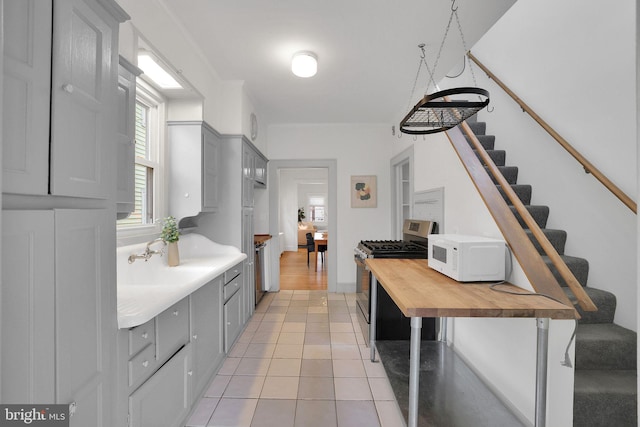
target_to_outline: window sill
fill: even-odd
[[[163,229],[160,223],[156,224],[152,224],[139,226],[123,227],[117,227],[117,247],[150,241],[158,237]]]

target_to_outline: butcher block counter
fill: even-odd
[[[498,285],[498,289],[527,295],[515,295],[490,289],[492,283],[464,283],[458,282],[428,267],[428,259],[392,259],[370,258],[364,261],[372,273],[372,282],[370,288],[370,338],[371,362],[375,361],[375,352],[377,291],[378,283],[383,287],[404,315],[411,318],[411,330],[409,380],[408,427],[417,427],[418,423],[421,330],[423,317],[461,317],[536,318],[537,338],[535,408],[535,427],[546,427],[546,404],[549,319],[574,319],[576,314],[573,308],[546,297],[533,295],[529,291],[506,283]]]
[[[528,317],[562,319],[575,319],[574,309],[543,296],[519,296],[491,290],[490,283],[464,283],[458,282],[428,267],[428,261],[424,259],[366,259],[367,266],[406,317]],[[499,285],[500,290],[531,294],[526,290],[507,283]]]

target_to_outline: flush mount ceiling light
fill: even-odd
[[[154,55],[146,51],[141,51],[138,55],[138,67],[143,70],[145,75],[162,89],[183,89],[182,85],[161,65]]]
[[[312,52],[304,51],[302,52],[298,52],[293,55],[291,66],[291,70],[296,76],[306,78],[314,76],[317,72],[317,56]]]

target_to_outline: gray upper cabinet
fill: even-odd
[[[267,159],[260,155],[261,154],[256,154],[255,161],[255,187],[266,188],[267,180]]]
[[[4,80],[3,179],[3,192],[16,194],[55,195],[104,199],[109,198],[113,192],[109,168],[116,160],[110,147],[115,119],[113,105],[116,83],[118,24],[128,16],[111,0],[6,0],[2,4],[3,9],[5,76]]]
[[[48,194],[49,137],[51,78],[52,0],[5,0],[2,4],[2,18],[4,42],[3,107],[3,193],[42,195]]]
[[[169,213],[178,219],[195,216],[201,212],[217,212],[219,205],[220,181],[220,135],[204,122],[168,122],[169,134]]]
[[[97,198],[109,198],[111,191],[109,167],[116,162],[107,146],[115,142],[109,139],[114,125],[113,109],[114,93],[117,75],[117,28],[113,19],[106,11],[86,0],[57,0],[54,4],[54,17],[52,59],[52,83],[50,192],[55,195]]]
[[[249,144],[244,143],[242,150],[242,169],[243,173],[242,176],[243,180],[242,197],[242,205],[245,207],[254,207],[254,190],[255,168],[255,153]]]
[[[123,218],[135,210],[135,184],[134,180],[135,164],[135,113],[136,91],[136,77],[142,73],[139,69],[124,58],[120,56],[118,71],[117,114],[117,166],[118,170],[117,179],[117,192],[116,196],[118,217]]]

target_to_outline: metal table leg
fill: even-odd
[[[536,369],[536,386],[535,409],[535,427],[546,427],[546,408],[547,386],[547,369],[548,347],[548,342],[549,318],[536,318],[537,328],[537,346]]]
[[[371,362],[375,362],[375,346],[376,328],[377,306],[377,286],[378,282],[375,276],[371,273],[370,290],[370,329],[369,333],[370,357]]]
[[[418,399],[419,385],[420,363],[420,349],[421,339],[422,317],[411,317],[410,363],[409,384],[408,427],[417,427],[418,423]]]

